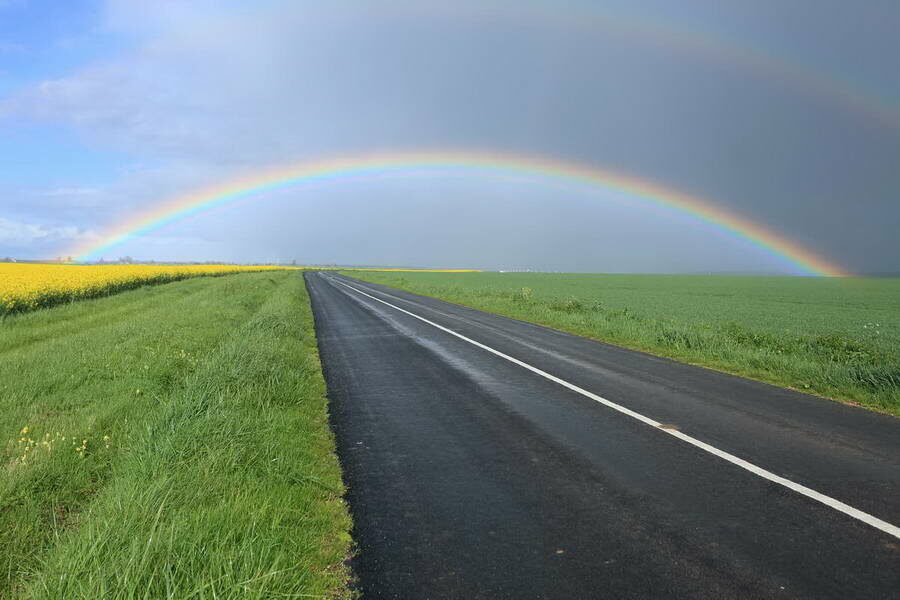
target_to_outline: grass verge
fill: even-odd
[[[327,418],[327,407],[308,300],[301,276],[295,272],[270,272],[195,279],[10,317],[0,323],[0,431],[4,436],[0,492],[0,598],[250,598],[339,597],[346,594],[349,517],[342,500],[343,487]]]
[[[771,277],[604,275],[518,273],[386,273],[353,271],[347,275],[632,348],[872,408],[900,416],[900,279],[830,279]]]

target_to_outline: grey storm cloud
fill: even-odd
[[[900,130],[885,122],[900,97],[900,80],[892,58],[900,54],[900,4],[886,2],[850,7],[841,2],[759,2],[738,6],[709,2],[672,3],[505,3],[351,2],[323,3],[139,3],[110,1],[103,26],[135,40],[133,48],[64,77],[41,82],[3,102],[5,113],[76,129],[88,144],[118,149],[145,166],[112,179],[96,196],[108,199],[102,208],[74,212],[72,226],[94,230],[177,193],[272,165],[375,151],[457,148],[542,155],[618,170],[703,196],[856,271],[899,271]],[[200,251],[231,259],[295,258],[321,262],[515,266],[580,270],[772,270],[779,265],[687,218],[616,208],[582,190],[482,179],[464,183],[429,179],[356,182],[284,192],[180,224],[128,252],[179,259]],[[710,52],[710,39],[728,39],[732,54],[744,52],[744,62]],[[879,116],[841,96],[842,90],[869,98],[884,110]],[[46,218],[36,202],[21,200],[17,218]],[[828,81],[838,92],[784,75],[792,69],[808,69],[807,81]],[[76,197],[54,196],[60,210]],[[596,14],[597,27],[578,17]],[[691,39],[690,31],[717,33]],[[776,69],[779,55],[790,68]]]

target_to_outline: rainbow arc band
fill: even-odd
[[[587,165],[541,157],[499,153],[464,151],[439,151],[435,152],[393,152],[385,154],[352,156],[289,165],[254,173],[223,184],[196,190],[162,203],[119,224],[99,241],[75,248],[68,253],[81,262],[92,261],[119,245],[165,226],[219,206],[261,196],[267,192],[308,184],[356,178],[415,173],[424,171],[487,177],[527,177],[587,186],[622,193],[647,205],[690,215],[699,221],[755,246],[776,259],[792,273],[836,277],[851,275],[839,266],[760,224],[704,200],[640,178]]]
[[[468,9],[474,14],[481,14],[483,19],[499,9],[502,13],[544,24],[556,22],[568,28],[649,42],[666,50],[694,56],[711,63],[740,69],[780,83],[784,88],[797,91],[820,103],[828,103],[869,119],[896,132],[900,131],[900,109],[895,98],[863,88],[856,82],[799,62],[762,44],[716,32],[712,29],[666,17],[664,13],[654,15],[649,12],[616,10],[607,4],[582,0],[496,0]],[[447,11],[458,10],[452,6]]]

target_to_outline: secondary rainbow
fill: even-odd
[[[224,184],[200,189],[161,203],[152,209],[121,223],[99,241],[76,248],[70,253],[81,262],[92,261],[125,242],[215,207],[262,195],[270,191],[328,181],[399,174],[410,174],[426,171],[436,176],[443,172],[485,177],[519,176],[557,181],[615,191],[654,207],[686,214],[753,245],[774,257],[793,272],[809,275],[844,276],[850,275],[836,264],[768,229],[764,226],[697,197],[682,193],[646,180],[584,164],[558,161],[551,158],[508,154],[454,151],[450,152],[424,152],[365,155],[307,162],[270,169],[232,180]]]
[[[824,101],[875,120],[896,132],[900,131],[900,109],[896,100],[885,94],[861,88],[859,84],[828,72],[823,72],[779,54],[761,44],[753,45],[749,40],[727,36],[686,20],[678,21],[661,13],[616,10],[606,4],[581,0],[494,0],[465,6],[451,3],[436,4],[407,3],[415,8],[443,17],[455,14],[467,14],[481,22],[489,22],[499,12],[505,19],[520,19],[542,27],[553,23],[572,29],[643,41],[695,57],[704,61],[742,69],[766,78],[775,78],[786,89],[796,90],[820,102]]]

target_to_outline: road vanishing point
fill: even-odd
[[[306,274],[331,405],[331,416],[355,525],[357,552],[351,561],[364,599],[555,598],[900,598],[900,424],[897,418],[382,286],[324,272]]]

